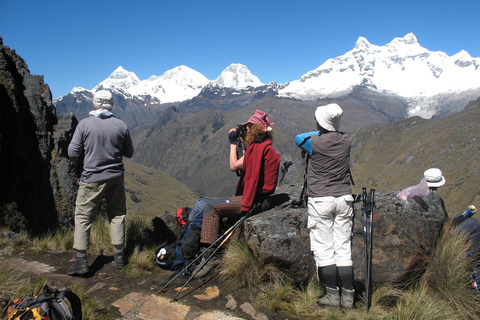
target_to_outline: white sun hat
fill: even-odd
[[[343,111],[341,107],[337,104],[333,103],[334,104],[329,104],[324,106],[320,106],[316,108],[315,114],[315,118],[319,125],[323,128],[329,131],[338,131],[340,125],[340,121]]]
[[[430,168],[424,172],[424,176],[426,180],[429,187],[439,187],[444,185],[446,181],[446,180],[442,174],[441,170],[437,168]]]

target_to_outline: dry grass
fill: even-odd
[[[279,283],[283,283],[285,276],[277,268],[270,264],[266,264],[262,261],[256,258],[248,247],[244,242],[234,240],[229,245],[222,262],[222,276],[226,283],[233,287],[246,287],[253,293],[259,291],[264,283],[272,284]]]
[[[223,260],[221,273],[227,282],[234,287],[247,287],[254,297],[255,305],[260,311],[290,319],[381,319],[404,320],[427,320],[480,319],[480,299],[469,283],[469,276],[473,269],[472,259],[465,257],[470,245],[464,236],[452,232],[452,227],[447,223],[430,258],[430,263],[424,275],[407,289],[393,284],[384,284],[374,288],[371,308],[366,312],[363,297],[358,297],[356,309],[345,311],[318,307],[316,300],[323,295],[323,290],[314,278],[306,287],[295,287],[294,283],[272,265],[259,262],[253,255],[246,244],[238,241],[231,243]]]
[[[430,258],[430,263],[422,277],[406,289],[393,284],[385,284],[374,288],[371,309],[366,313],[363,297],[357,297],[357,309],[346,311],[318,307],[316,300],[323,295],[323,290],[315,278],[304,287],[294,286],[293,281],[271,264],[267,264],[256,258],[244,241],[232,240],[223,258],[221,275],[226,285],[235,288],[246,288],[255,302],[255,307],[261,312],[290,319],[387,319],[398,320],[475,319],[479,319],[480,301],[469,282],[469,275],[472,269],[472,260],[466,257],[469,245],[464,236],[452,233],[452,227],[447,223]],[[148,221],[143,219],[131,219],[127,224],[127,244],[130,254],[129,264],[125,272],[129,277],[140,277],[152,271],[154,250],[155,246],[150,243],[148,230],[150,227]],[[26,290],[40,290],[45,282],[33,283],[17,271],[3,270],[0,264],[0,286],[1,294],[15,296],[26,294]],[[40,250],[64,250],[72,246],[72,232],[66,234],[52,235],[39,239],[29,240],[26,233],[20,235],[12,242],[23,246],[35,246]],[[97,254],[111,252],[113,249],[110,243],[108,221],[100,216],[92,229],[92,251]],[[102,319],[101,305],[94,301],[89,301],[86,319]]]

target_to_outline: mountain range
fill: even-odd
[[[425,118],[459,111],[458,104],[463,105],[474,99],[480,91],[480,58],[473,58],[464,50],[452,56],[440,51],[432,52],[421,46],[414,34],[410,33],[402,38],[396,38],[384,46],[373,45],[365,37],[360,37],[352,50],[339,57],[329,59],[317,68],[303,75],[300,79],[282,84],[272,83],[265,85],[242,64],[231,64],[214,80],[209,80],[200,73],[186,66],[180,66],[167,71],[160,76],[152,76],[145,80],[140,80],[134,72],[128,71],[120,66],[108,77],[91,90],[75,87],[70,94],[86,91],[94,92],[102,88],[112,90],[127,99],[140,99],[149,105],[184,102],[199,95],[204,89],[215,90],[228,89],[239,94],[248,91],[261,92],[267,88],[277,96],[305,100],[311,100],[340,97],[350,93],[358,85],[383,94],[397,95],[406,102],[406,116],[418,115]],[[63,96],[56,100],[61,101]]]
[[[474,187],[461,184],[469,176],[476,176],[475,162],[456,173],[454,163],[470,163],[471,154],[457,151],[450,157],[441,156],[450,153],[454,145],[469,145],[469,140],[480,141],[474,134],[475,119],[470,119],[463,110],[471,101],[478,101],[472,108],[477,108],[480,95],[480,64],[478,58],[471,58],[465,51],[450,57],[441,52],[431,52],[421,47],[412,33],[381,47],[372,45],[363,37],[358,40],[354,49],[341,56],[327,61],[298,80],[283,84],[272,83],[263,84],[241,64],[230,65],[217,79],[210,81],[197,72],[185,66],[175,68],[158,77],[154,76],[142,81],[132,72],[119,68],[91,90],[76,88],[70,93],[55,100],[57,114],[62,115],[72,112],[79,119],[86,117],[92,108],[93,92],[102,88],[113,90],[115,103],[114,114],[127,122],[131,130],[136,150],[133,161],[144,166],[163,171],[186,185],[198,194],[210,197],[223,197],[233,194],[238,177],[228,168],[228,130],[243,122],[258,109],[265,111],[274,123],[274,145],[281,155],[283,161],[291,161],[292,165],[284,175],[284,184],[302,184],[305,165],[293,140],[296,134],[316,129],[313,117],[316,106],[336,102],[345,110],[340,128],[352,137],[352,171],[358,187],[374,187],[380,190],[394,190],[418,183],[425,169],[432,167],[446,168],[448,182],[460,192],[448,198],[447,208],[455,213],[463,207],[463,202],[473,200],[477,191]],[[450,134],[463,125],[467,122],[472,131],[463,136]],[[430,138],[431,131],[421,129],[430,126],[437,134],[435,139]],[[398,128],[404,123],[411,124],[406,131]],[[478,154],[478,145],[470,149],[473,154]],[[398,158],[385,158],[389,154]],[[421,151],[428,150],[428,156]]]

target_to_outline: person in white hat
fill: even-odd
[[[446,182],[446,180],[443,175],[441,170],[437,168],[429,168],[431,169],[427,169],[424,173],[424,177],[426,180],[428,186],[429,186],[430,190],[435,190],[439,187],[443,186]]]
[[[89,273],[87,257],[87,251],[89,246],[91,226],[102,201],[105,197],[107,205],[106,211],[110,221],[111,240],[114,247],[114,259],[117,269],[122,269],[126,263],[126,259],[124,249],[125,233],[126,200],[125,196],[123,156],[130,158],[135,152],[127,125],[121,120],[114,117],[112,112],[113,104],[113,97],[110,91],[98,90],[93,97],[94,110],[89,113],[89,117],[81,120],[78,124],[68,148],[69,157],[73,159],[84,155],[83,164],[83,171],[80,178],[78,193],[76,198],[74,238],[75,262],[66,272],[70,275]]]
[[[308,216],[308,227],[310,231],[311,248],[319,271],[323,278],[327,294],[319,300],[319,304],[329,306],[347,308],[353,308],[354,304],[353,273],[351,247],[351,238],[353,222],[352,195],[350,165],[350,150],[351,142],[347,135],[338,131],[343,110],[338,104],[330,104],[316,108],[315,113],[317,131],[304,133],[296,136],[295,141],[302,150],[302,156],[308,156],[307,175]],[[337,283],[337,274],[340,279]]]

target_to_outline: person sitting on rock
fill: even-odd
[[[302,156],[309,155],[307,172],[308,224],[311,246],[319,273],[322,276],[327,294],[319,300],[319,304],[326,306],[354,308],[353,268],[351,246],[353,210],[352,205],[353,201],[351,185],[350,158],[351,141],[347,135],[338,131],[343,110],[337,103],[317,107],[315,114],[316,125],[318,131],[309,132],[297,135],[295,141],[302,150]],[[336,280],[338,275],[342,289],[340,289]]]
[[[270,207],[270,197],[275,191],[279,174],[281,158],[279,154],[272,145],[273,131],[271,127],[274,123],[270,121],[266,113],[257,109],[255,113],[242,125],[246,130],[245,142],[247,146],[243,156],[237,157],[237,144],[244,138],[239,136],[239,131],[235,127],[229,131],[230,153],[229,161],[231,171],[241,171],[240,177],[237,184],[235,196],[224,199],[215,200],[205,205],[201,234],[202,260],[194,272],[196,278],[204,277],[221,261],[217,254],[211,257],[204,266],[200,268],[215,249],[210,247],[211,252],[203,252],[216,241],[219,236],[220,226],[223,219],[227,218],[229,223],[237,221],[244,216],[253,208],[259,206],[263,211]]]
[[[428,168],[424,173],[424,177],[430,190],[431,191],[435,191],[446,183],[446,180],[443,175],[441,170],[437,168]]]

